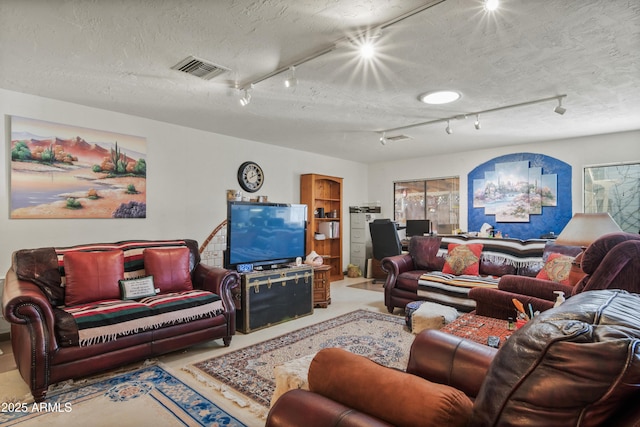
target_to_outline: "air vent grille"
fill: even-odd
[[[213,78],[230,70],[228,68],[217,65],[209,61],[207,61],[191,56],[190,56],[170,68],[207,80],[213,79]]]

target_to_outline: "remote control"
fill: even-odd
[[[491,347],[498,348],[500,344],[500,338],[497,336],[489,336],[487,341],[487,345]]]

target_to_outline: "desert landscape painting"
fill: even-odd
[[[146,138],[49,122],[27,118],[11,116],[11,167],[10,184],[11,194],[10,219],[39,218],[146,218]]]

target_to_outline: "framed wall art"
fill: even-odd
[[[146,218],[146,138],[27,118],[11,116],[10,219],[92,218]]]

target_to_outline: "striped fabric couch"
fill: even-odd
[[[231,290],[238,287],[239,277],[235,271],[201,265],[197,242],[191,239],[130,241],[22,250],[14,252],[11,267],[7,273],[2,301],[3,316],[11,323],[11,337],[14,357],[22,377],[29,386],[36,401],[43,400],[49,385],[71,378],[77,378],[207,341],[219,339],[228,347],[235,332],[235,306]]]
[[[496,288],[500,277],[506,275],[518,275],[535,277],[542,268],[549,254],[555,252],[565,253],[575,256],[581,252],[580,247],[555,245],[553,241],[538,239],[525,240],[484,238],[461,235],[457,236],[434,236],[414,237],[410,240],[408,253],[382,259],[382,268],[388,273],[384,287],[385,305],[390,313],[397,307],[404,308],[409,301],[424,300],[454,307],[461,311],[468,312],[475,309],[475,301],[469,297],[469,291],[476,287]],[[466,250],[471,265],[475,261],[474,268],[455,269],[453,251],[458,246],[464,249],[474,247],[475,254]],[[450,263],[447,269],[444,263]],[[468,270],[475,271],[469,275]]]

